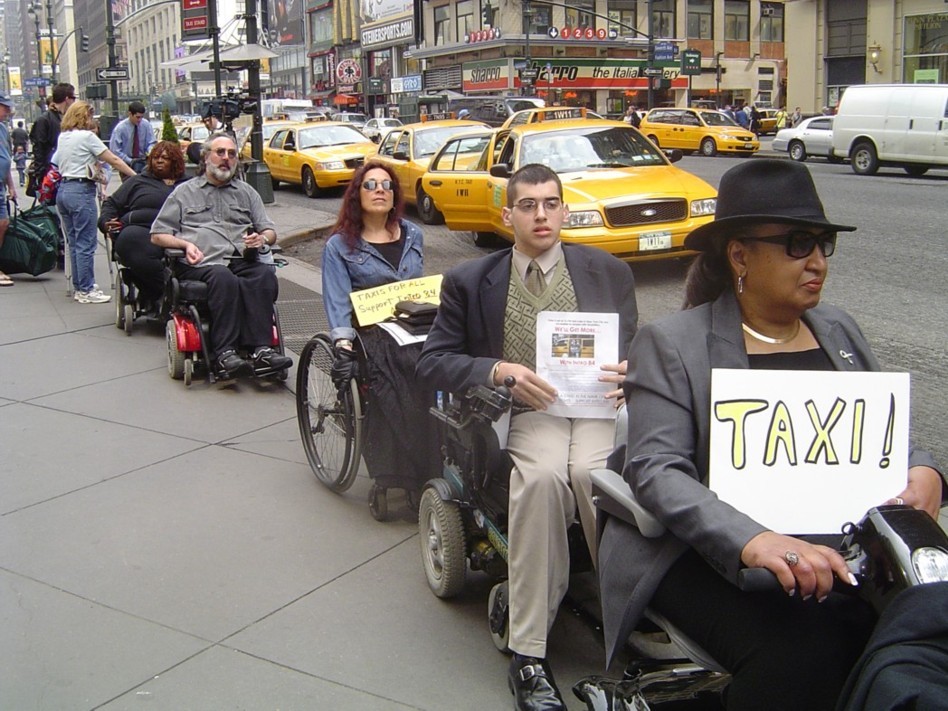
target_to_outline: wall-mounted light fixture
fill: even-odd
[[[759,52],[754,54],[752,58],[751,61],[755,61],[761,58],[761,54]]]
[[[882,49],[877,42],[867,47],[868,55],[868,61],[877,75],[882,73],[878,66],[881,56]]]

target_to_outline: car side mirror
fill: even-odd
[[[674,163],[679,161],[682,159],[683,155],[682,151],[679,149],[663,149],[664,153],[670,162]]]
[[[501,178],[509,178],[511,175],[510,165],[503,163],[498,163],[490,167],[489,173],[492,177]]]

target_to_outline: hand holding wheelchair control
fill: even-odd
[[[924,511],[934,519],[938,519],[942,498],[942,480],[937,471],[929,467],[921,466],[909,468],[906,488],[897,496],[885,502],[887,504],[893,504],[904,505]]]
[[[744,547],[741,554],[741,562],[749,568],[765,568],[774,575],[785,592],[791,596],[799,593],[805,600],[816,594],[818,602],[822,602],[832,590],[835,577],[847,584],[856,585],[856,581],[842,556],[831,548],[824,546],[811,544],[799,539],[769,531],[765,531],[752,538]]]
[[[544,411],[556,400],[557,394],[556,389],[530,369],[522,365],[501,361],[495,369],[493,378],[495,386],[505,384],[508,378],[514,378],[514,384],[509,389],[514,398],[538,411]]]

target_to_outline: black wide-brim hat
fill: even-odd
[[[741,164],[729,170],[722,176],[716,206],[714,221],[695,229],[685,239],[684,248],[697,251],[708,251],[718,236],[734,234],[745,225],[773,223],[804,227],[816,227],[832,232],[855,231],[856,227],[832,223],[827,219],[809,170],[801,164],[790,160],[747,158]]]

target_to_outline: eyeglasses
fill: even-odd
[[[77,97],[74,95],[69,95],[65,98],[68,100],[76,100]]]
[[[801,259],[809,257],[818,244],[824,258],[834,255],[837,237],[837,232],[824,232],[816,234],[800,230],[794,230],[782,234],[768,236],[748,238],[773,244],[784,245],[788,256],[795,259]]]
[[[224,157],[237,158],[237,151],[233,149],[218,148],[211,151],[219,157]]]
[[[384,191],[393,191],[393,182],[389,179],[379,181],[375,179],[368,179],[362,183],[362,188],[367,191],[375,191],[380,185]]]
[[[544,212],[558,212],[563,206],[563,201],[557,197],[544,198],[540,201],[530,198],[525,198],[514,203],[514,208],[525,214],[536,214],[539,204],[542,204]]]

